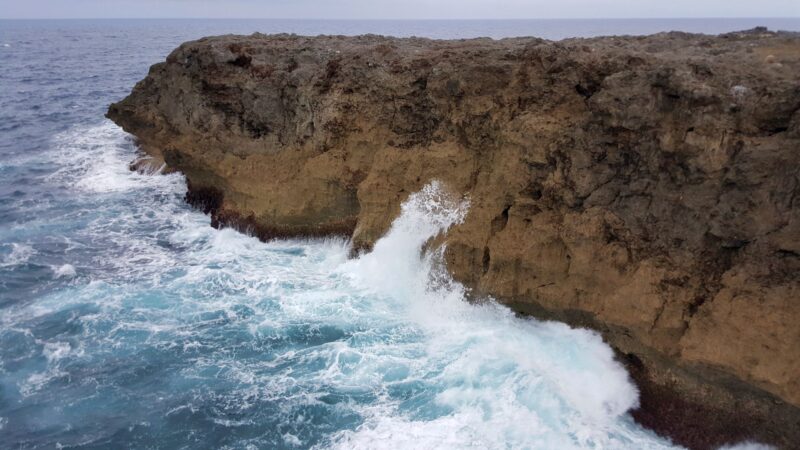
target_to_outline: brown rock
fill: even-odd
[[[187,198],[213,215],[215,224],[247,227],[261,237],[350,234],[357,249],[368,247],[386,231],[406,196],[436,178],[472,199],[467,219],[448,233],[446,261],[455,278],[524,312],[598,329],[628,364],[642,391],[642,409],[634,417],[686,445],[702,449],[747,438],[800,449],[800,74],[800,36],[759,30],[713,37],[680,33],[553,42],[529,38],[440,41],[412,38],[263,35],[214,37],[183,44],[136,86],[128,98],[110,107],[108,116],[161,155],[169,166],[185,173],[191,189]],[[766,55],[780,55],[781,64],[765,64]]]

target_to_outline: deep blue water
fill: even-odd
[[[265,244],[232,231],[211,229],[209,219],[182,203],[185,184],[180,175],[142,175],[126,170],[137,151],[130,137],[102,117],[109,103],[123,98],[148,69],[181,42],[211,34],[291,31],[304,34],[365,32],[438,37],[537,35],[552,38],[603,33],[639,33],[676,28],[715,33],[765,24],[773,28],[800,29],[800,20],[693,21],[322,22],[284,21],[0,21],[0,448],[482,448],[669,448],[669,443],[636,426],[625,412],[637,403],[637,392],[597,335],[558,324],[523,320],[491,302],[478,306],[464,303],[462,288],[439,272],[436,254],[420,257],[419,248],[427,238],[461,219],[469,204],[446,198],[434,184],[410,199],[392,230],[369,255],[348,262],[346,241],[287,241]]]

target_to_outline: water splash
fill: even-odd
[[[364,284],[379,288],[380,292],[402,299],[414,299],[421,294],[420,289],[426,289],[429,283],[419,278],[435,274],[429,268],[430,258],[423,262],[422,247],[427,241],[464,220],[469,206],[469,201],[465,199],[457,199],[453,194],[448,192],[440,181],[432,181],[418,192],[411,194],[401,207],[401,214],[392,224],[386,236],[378,240],[371,252],[348,264],[345,269],[350,276]]]
[[[124,133],[106,123],[98,127],[75,129],[56,138],[51,156],[63,166],[48,180],[64,195],[42,207],[53,209],[44,232],[58,234],[64,253],[56,255],[43,248],[44,279],[58,287],[0,310],[0,368],[0,384],[13,409],[0,405],[7,441],[33,446],[98,442],[121,447],[134,440],[145,446],[189,445],[193,442],[217,447],[308,448],[464,448],[667,448],[668,444],[635,425],[624,412],[636,403],[636,391],[597,334],[559,324],[518,319],[511,311],[492,302],[476,305],[466,302],[464,288],[442,271],[442,250],[422,252],[426,242],[464,220],[469,203],[448,193],[441,183],[432,183],[405,201],[400,216],[370,254],[347,261],[347,242],[340,240],[262,242],[236,232],[210,228],[207,217],[187,207],[182,200],[185,184],[180,174],[146,176],[126,168],[135,149]],[[10,238],[36,241],[38,226],[11,229]],[[74,277],[52,278],[66,264],[81,268]]]
[[[669,444],[659,440],[635,426],[625,412],[638,404],[638,394],[621,365],[614,360],[612,352],[595,333],[585,330],[574,330],[562,324],[516,318],[510,310],[491,301],[473,305],[466,301],[464,287],[450,279],[443,269],[441,249],[422,254],[423,243],[464,219],[469,203],[449,195],[440,182],[432,182],[408,199],[386,236],[377,242],[372,252],[344,265],[343,269],[356,285],[394,305],[425,335],[424,351],[418,356],[419,366],[415,375],[409,367],[408,377],[414,379],[421,374],[425,388],[433,393],[427,403],[410,407],[402,402],[388,402],[365,409],[366,422],[357,429],[342,431],[335,438],[336,445],[340,448],[668,448]]]

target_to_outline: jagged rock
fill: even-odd
[[[136,136],[147,153],[186,175],[190,190],[186,198],[213,215],[213,224],[245,227],[264,239],[282,236],[344,234],[359,248],[367,248],[386,231],[406,197],[434,178],[472,199],[468,218],[445,236],[447,268],[478,295],[489,294],[525,312],[599,330],[629,366],[642,391],[642,409],[633,414],[641,422],[697,449],[749,438],[797,449],[800,439],[800,36],[757,30],[714,37],[681,33],[552,42],[529,38],[440,41],[412,38],[264,35],[211,37],[183,44],[134,88],[132,95],[109,108],[109,117]]]

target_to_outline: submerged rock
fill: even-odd
[[[109,107],[109,117],[138,138],[144,150],[188,177],[188,200],[212,215],[214,225],[245,228],[262,237],[349,235],[358,249],[369,248],[387,229],[406,197],[435,178],[470,199],[470,213],[444,237],[448,269],[478,295],[489,294],[523,312],[598,330],[627,363],[642,392],[642,407],[633,414],[639,421],[689,447],[704,448],[749,439],[795,448],[800,442],[800,36],[761,30],[717,36],[668,33],[645,37],[614,37],[553,42],[530,38],[439,41],[413,38],[265,35],[212,37],[182,44],[137,85],[129,97]]]

